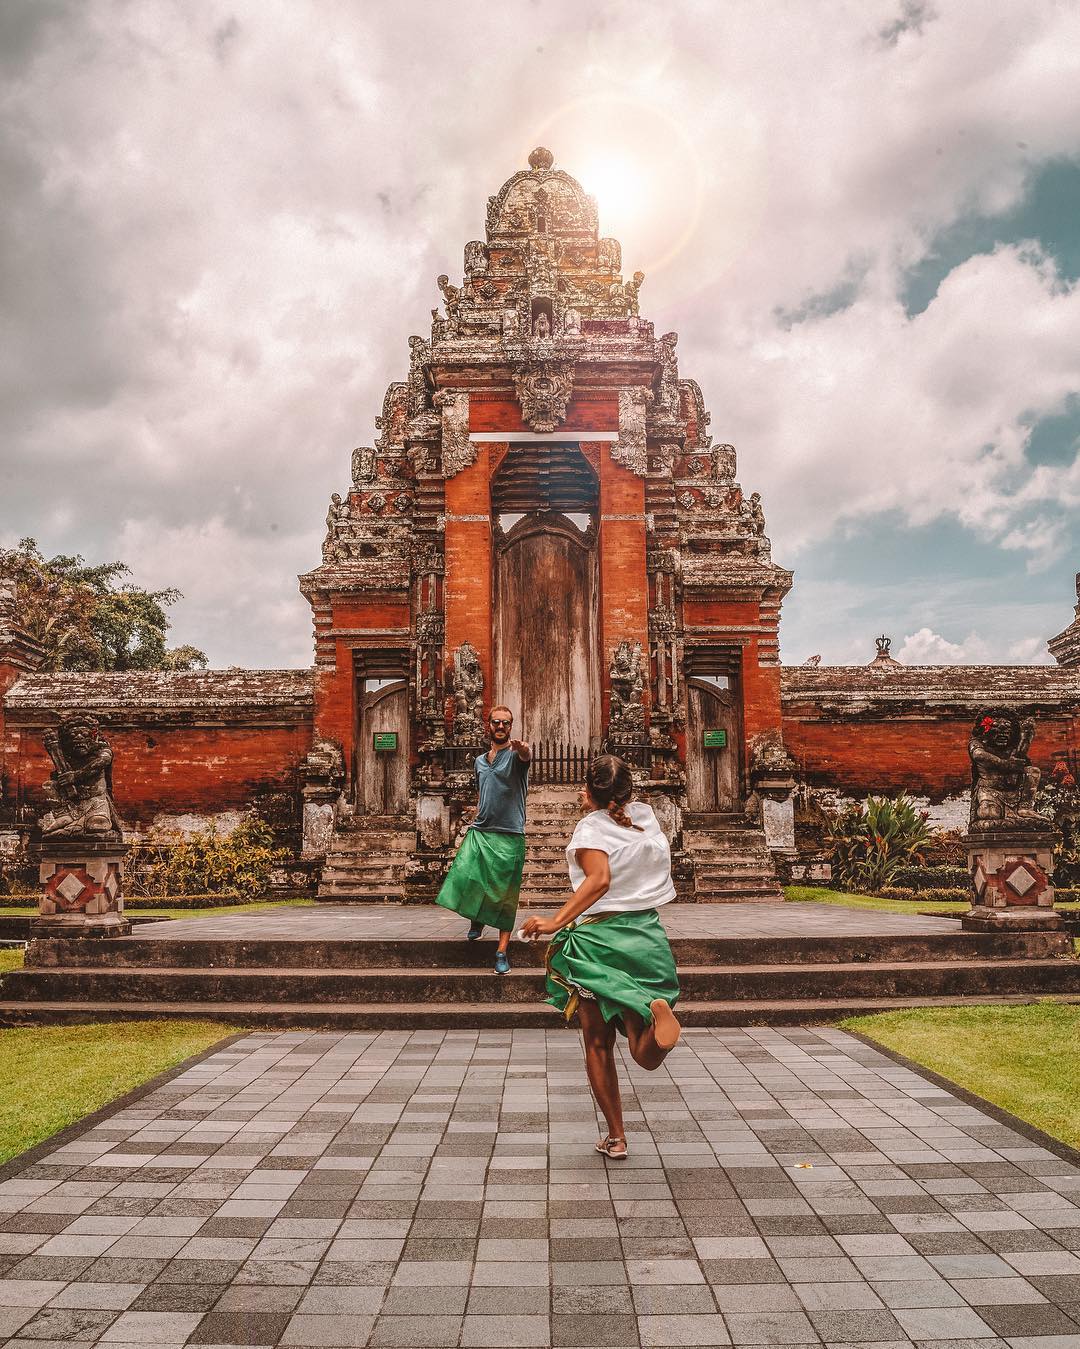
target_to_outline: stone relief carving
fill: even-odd
[[[565,419],[566,409],[573,389],[574,365],[573,360],[536,360],[519,365],[513,373],[516,396],[521,406],[523,419],[535,432],[551,432]]]
[[[444,477],[451,478],[476,461],[477,454],[476,445],[469,439],[469,393],[444,390],[434,394],[433,401],[442,413],[442,466]]]
[[[644,731],[645,719],[643,702],[644,670],[641,644],[624,639],[614,650],[609,668],[610,701],[609,734],[626,734]]]
[[[641,387],[619,389],[619,439],[611,448],[612,459],[638,476],[645,476],[648,468],[646,423],[647,411],[652,399],[651,392]]]
[[[359,487],[373,483],[376,477],[377,469],[376,453],[373,447],[362,446],[354,449],[352,455],[352,478],[354,486]]]
[[[478,743],[483,739],[482,710],[484,679],[477,651],[467,639],[456,649],[451,680],[455,712],[454,719],[454,736],[460,743]]]
[[[1020,828],[1026,831],[1052,831],[1052,821],[1033,809],[1040,776],[1039,769],[1031,764],[1028,753],[1036,729],[1033,717],[1021,717],[1011,710],[1003,707],[989,707],[981,711],[974,724],[968,746],[972,769],[972,786],[969,828],[971,832],[1000,829]]]
[[[466,243],[464,250],[464,270],[467,275],[473,275],[487,271],[489,257],[487,245],[481,241],[474,240]]]
[[[112,798],[112,752],[94,717],[84,714],[74,714],[63,719],[57,727],[44,732],[43,742],[55,768],[42,789],[49,806],[41,825],[42,837],[51,839],[118,840],[122,838],[122,824]]]

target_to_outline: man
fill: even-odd
[[[496,927],[500,934],[494,969],[499,974],[509,973],[508,944],[514,927],[525,854],[524,830],[530,749],[523,741],[512,738],[513,716],[508,708],[496,705],[488,714],[490,749],[475,759],[479,796],[477,810],[435,902],[472,920],[467,939],[478,940],[487,924]]]

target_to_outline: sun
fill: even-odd
[[[631,224],[641,216],[644,205],[643,185],[645,180],[640,166],[624,153],[596,153],[583,162],[575,175],[588,193],[596,198],[602,232],[618,232],[621,227]]]

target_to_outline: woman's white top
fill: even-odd
[[[676,894],[671,875],[671,861],[669,844],[651,807],[641,802],[630,802],[626,810],[634,824],[641,826],[642,832],[619,825],[606,810],[594,810],[579,821],[566,851],[571,885],[575,891],[586,877],[577,860],[578,849],[593,849],[606,853],[609,859],[610,885],[607,893],[587,909],[581,917],[602,913],[642,911],[658,907],[674,899]]]

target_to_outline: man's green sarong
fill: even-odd
[[[646,1024],[652,1023],[651,1001],[662,998],[674,1007],[680,992],[673,953],[655,908],[646,911],[588,915],[553,935],[546,956],[548,1002],[571,1018],[581,997],[596,1001],[606,1023],[616,1018],[622,1030],[622,1014],[628,1009],[638,1013]]]
[[[525,855],[525,835],[488,832],[469,828],[436,899],[436,903],[457,912],[475,922],[494,927],[501,932],[511,931],[514,927]]]

